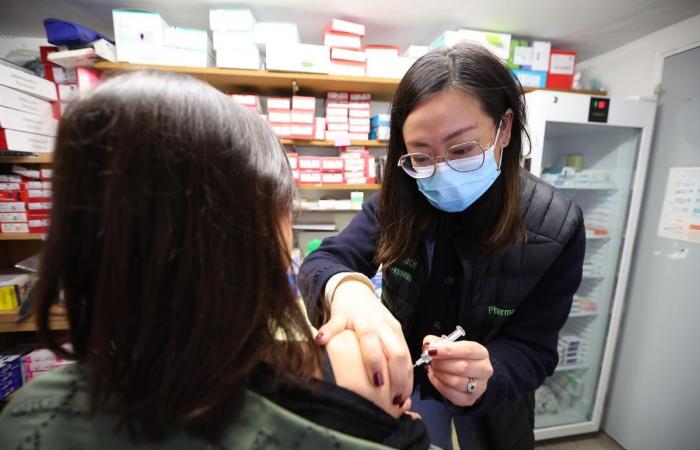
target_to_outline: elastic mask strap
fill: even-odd
[[[502,118],[499,122],[499,123],[495,140],[494,145],[495,147],[498,143],[498,139],[499,137],[502,124]],[[497,169],[499,173],[501,170],[501,166],[503,159],[503,147],[501,147],[499,161]]]

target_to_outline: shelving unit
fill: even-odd
[[[314,140],[292,139],[281,139],[282,144],[286,145],[310,147],[336,147],[335,142],[330,140]],[[384,141],[368,140],[356,140],[351,142],[351,146],[363,146],[373,148],[385,148],[388,146],[388,142]]]
[[[16,322],[17,310],[11,311],[0,311],[0,333],[32,332],[36,331],[36,326],[32,317],[30,317],[20,322]],[[63,309],[56,309],[51,316],[50,323],[51,328],[55,330],[68,330],[68,322]]]
[[[299,184],[297,186],[299,190],[332,190],[355,191],[377,191],[381,189],[381,184],[357,184],[353,185],[337,184]]]
[[[300,92],[313,95],[324,95],[328,91],[340,91],[365,92],[372,93],[372,100],[391,100],[400,80],[396,79],[346,76],[307,73],[277,72],[259,70],[227,69],[210,67],[201,68],[104,62],[100,62],[95,65],[96,69],[105,72],[115,72],[145,69],[162,70],[186,74],[205,81],[222,90],[249,88],[261,93],[266,94],[287,90],[297,87]],[[607,95],[605,91],[573,90],[564,90],[554,89],[561,92],[575,92],[601,96]],[[539,90],[534,88],[524,88],[525,93]]]
[[[53,154],[43,154],[36,156],[4,156],[0,150],[0,164],[5,163],[14,163],[12,164],[21,163],[34,164],[49,163],[53,163]]]
[[[30,240],[34,241],[39,240],[43,240],[45,235],[44,234],[30,233],[17,233],[9,234],[0,233],[0,241],[23,241]]]

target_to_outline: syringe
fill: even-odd
[[[458,325],[454,331],[448,336],[442,336],[442,339],[450,342],[454,342],[460,338],[466,335],[465,331],[462,327]],[[416,367],[422,364],[431,362],[433,358],[429,355],[428,350],[424,350],[421,354],[420,358],[416,361],[413,367]]]

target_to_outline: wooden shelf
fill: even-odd
[[[324,96],[327,91],[367,92],[372,94],[373,100],[391,100],[400,80],[399,79],[360,77],[307,73],[275,72],[259,70],[227,69],[211,67],[202,68],[103,62],[98,62],[94,68],[106,72],[145,69],[155,69],[187,74],[207,82],[225,91],[236,87],[239,92],[248,89],[263,93],[286,90],[291,94],[293,82],[297,85],[301,93],[312,94],[316,96]]]
[[[0,233],[0,241],[10,241],[43,240],[45,235],[40,233]]]
[[[0,164],[5,163],[30,163],[34,164],[41,163],[53,163],[53,154],[51,153],[44,154],[37,156],[3,156],[0,151]]]
[[[336,147],[335,142],[331,140],[315,140],[293,139],[281,139],[282,144],[304,147],[306,146],[311,147]],[[351,140],[351,146],[362,146],[376,148],[385,148],[388,146],[388,142],[384,141],[370,140]]]
[[[142,69],[155,69],[187,74],[205,81],[222,90],[228,90],[235,88],[240,92],[250,90],[264,94],[272,92],[287,90],[290,94],[295,81],[302,94],[310,94],[316,96],[325,96],[327,91],[367,92],[372,94],[372,100],[391,100],[400,81],[399,79],[345,76],[321,74],[285,72],[273,72],[260,70],[226,69],[211,67],[203,68],[104,62],[97,62],[94,68],[105,72],[126,71]],[[579,93],[593,95],[603,96],[607,95],[605,91],[550,89],[555,91]],[[524,88],[525,93],[544,89],[532,88]]]
[[[381,189],[381,184],[356,184],[352,185],[340,184],[298,184],[297,187],[300,190],[336,190],[359,191],[376,191]]]
[[[36,327],[33,316],[21,322],[16,322],[17,310],[12,310],[10,311],[0,311],[0,333],[31,332],[36,331]],[[61,308],[56,308],[55,314],[51,316],[50,327],[55,330],[69,330],[68,322],[65,316],[64,310]]]

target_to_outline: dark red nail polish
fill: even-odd
[[[424,367],[426,374],[430,372],[431,366],[429,364],[425,364]]]
[[[320,332],[316,335],[315,340],[317,341],[321,341],[324,335],[322,332]]]
[[[382,372],[376,372],[373,377],[373,380],[376,387],[381,387],[384,383],[383,377],[381,373]]]
[[[438,353],[438,349],[434,348],[435,349],[430,349],[428,352],[429,356],[436,356]]]
[[[404,402],[401,401],[401,399],[400,395],[397,395],[393,398],[392,403],[395,405],[403,405]]]

